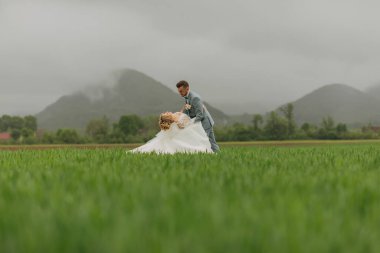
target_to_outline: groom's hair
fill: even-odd
[[[189,87],[189,85],[187,81],[183,80],[181,81],[179,81],[176,85],[177,88],[184,87],[185,88]]]

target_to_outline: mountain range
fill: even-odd
[[[292,102],[294,109],[294,114],[296,122],[300,124],[306,122],[317,124],[321,122],[324,117],[330,116],[337,122],[345,123],[351,126],[361,126],[369,123],[376,124],[380,124],[380,99],[373,95],[359,90],[343,84],[330,84],[317,89],[295,101]]]
[[[36,115],[40,129],[55,130],[59,128],[69,128],[84,129],[90,120],[105,116],[112,122],[117,121],[122,115],[135,114],[142,116],[157,115],[165,111],[178,111],[184,101],[180,96],[166,86],[143,73],[129,69],[117,71],[113,74],[110,82],[96,87],[92,87],[72,94],[63,96]],[[296,100],[291,102],[294,107],[295,120],[299,125],[305,122],[319,124],[324,117],[330,116],[337,122],[345,123],[350,126],[362,126],[371,123],[375,125],[380,123],[380,86],[374,86],[366,92],[356,89],[344,84],[330,84],[317,89]],[[205,103],[217,124],[224,124],[238,122],[250,124],[254,113],[230,116],[210,105]],[[226,105],[232,101],[226,101]]]
[[[144,74],[135,70],[127,69],[113,73],[111,81],[106,85],[95,87],[90,87],[83,91],[79,91],[73,94],[63,96],[36,115],[38,122],[40,128],[44,129],[55,130],[59,128],[67,128],[84,129],[90,120],[105,116],[112,122],[117,121],[122,115],[135,114],[140,116],[157,115],[166,111],[179,111],[184,102],[180,96],[163,84]],[[212,115],[216,123],[224,123],[229,119],[227,115],[205,102],[206,106]]]

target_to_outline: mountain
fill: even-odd
[[[330,84],[322,87],[316,90],[293,102],[295,118],[298,124],[302,124],[304,122],[319,124],[324,117],[330,116],[337,122],[341,122],[353,126],[357,126],[369,123],[380,124],[380,100],[361,91],[344,84]]]
[[[178,111],[183,103],[183,99],[177,94],[167,87],[150,77],[135,70],[127,69],[116,72],[113,76],[111,84],[107,86],[89,88],[85,91],[77,92],[73,94],[64,96],[60,98],[54,103],[48,106],[42,111],[36,115],[38,122],[40,128],[44,129],[55,130],[59,128],[69,128],[84,129],[91,119],[99,118],[105,116],[112,122],[117,121],[122,115],[135,114],[140,116],[157,115],[165,111]],[[225,114],[213,107],[205,103],[208,109],[217,123],[222,123],[226,122],[227,118]]]
[[[380,99],[380,84],[376,84],[378,85],[374,85],[370,87],[367,90],[366,88],[366,93],[373,97],[378,98],[376,99]]]

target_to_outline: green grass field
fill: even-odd
[[[124,148],[106,149],[72,149],[0,151],[0,252],[162,252],[309,252],[380,252],[380,143],[366,144],[278,147],[226,147],[219,155],[126,155]]]

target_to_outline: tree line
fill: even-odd
[[[37,121],[35,117],[31,116],[22,117],[5,115],[0,118],[0,132],[8,132],[12,136],[11,140],[3,140],[2,144],[36,144],[40,143],[45,144],[71,144],[94,143],[134,143],[145,142],[153,137],[159,130],[157,117],[140,117],[136,115],[127,115],[121,116],[117,122],[111,124],[109,120],[105,116],[99,119],[94,119],[89,122],[83,131],[67,128],[59,129],[56,131],[49,131],[37,130]]]
[[[117,122],[112,123],[105,116],[98,119],[94,119],[89,122],[84,130],[80,131],[73,129],[60,129],[51,132],[47,131],[37,131],[37,119],[33,116],[27,116],[23,117],[4,115],[0,118],[0,132],[9,132],[12,140],[2,141],[2,143],[17,144],[35,144],[39,143],[46,144],[102,143],[141,143],[152,139],[159,130],[157,116],[140,117],[136,115],[122,115]],[[362,139],[379,138],[378,134],[372,131],[370,125],[364,127],[359,131],[349,131],[345,123],[335,123],[334,119],[330,117],[325,117],[319,125],[304,123],[300,126],[297,125],[294,116],[294,108],[291,103],[282,107],[277,111],[273,111],[266,115],[257,114],[253,115],[251,124],[246,124],[238,123],[227,126],[218,126],[214,129],[217,141],[243,141],[266,140],[318,139]]]
[[[35,134],[36,136],[37,126],[37,121],[35,117],[30,115],[23,117],[17,116],[3,115],[0,119],[0,132],[6,132],[10,133],[11,136],[14,141],[20,140],[24,143],[30,143],[34,142]]]
[[[379,137],[378,133],[371,131],[370,125],[364,127],[358,131],[349,131],[347,125],[343,123],[335,123],[334,119],[328,116],[322,119],[319,125],[317,125],[305,122],[300,126],[297,125],[294,117],[294,109],[293,104],[290,103],[280,108],[278,111],[272,111],[267,115],[255,114],[252,119],[251,125],[237,123],[231,126],[225,127],[217,127],[215,130],[215,134],[218,138],[219,141],[243,141],[266,140],[286,140],[319,139],[374,139]]]

